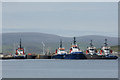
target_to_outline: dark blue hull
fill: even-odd
[[[83,54],[66,54],[64,57],[64,59],[87,59],[85,55]]]
[[[55,59],[64,59],[63,56],[65,55],[54,55],[50,58]]]
[[[50,58],[55,59],[117,59],[119,57],[115,56],[111,55],[112,56],[103,56],[93,55],[94,56],[87,55],[83,54],[85,53],[81,53],[79,54],[69,54],[59,55],[55,55]]]

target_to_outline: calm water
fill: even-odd
[[[4,78],[35,78],[117,78],[118,76],[118,60],[47,60],[40,59],[36,60],[3,60],[2,64],[2,68],[3,68],[2,74]]]

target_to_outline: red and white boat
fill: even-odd
[[[21,38],[20,40],[20,44],[18,48],[17,50],[16,48],[16,54],[15,52],[14,58],[18,58],[22,59],[26,58],[25,52],[23,47],[21,45]]]
[[[58,49],[57,48],[55,53],[52,57],[52,59],[63,59],[64,57],[67,53],[65,50],[65,49],[62,45],[62,39],[60,42],[60,47]]]
[[[103,45],[99,53],[99,55],[102,55],[107,56],[112,54],[112,51],[110,47],[108,46],[107,39],[105,39],[104,47]]]
[[[87,48],[86,53],[88,55],[97,55],[97,50],[95,46],[93,44],[91,39],[91,41],[90,46]]]

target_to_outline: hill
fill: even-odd
[[[73,41],[73,37],[64,37],[56,35],[50,34],[40,33],[26,32],[22,33],[22,32],[20,33],[3,33],[2,36],[2,40],[3,50],[2,48],[3,53],[15,53],[15,49],[18,47],[20,38],[22,39],[22,47],[23,45],[27,53],[42,53],[42,43],[43,41],[45,45],[45,49],[48,51],[54,52],[56,48],[60,47],[59,46],[59,42],[61,38],[63,42],[63,45],[66,49],[67,50],[69,49],[72,41]],[[117,45],[118,43],[118,39],[114,37],[101,36],[97,35],[87,35],[89,36],[84,36],[76,37],[77,42],[82,50],[85,50],[88,45],[89,47],[89,43],[92,38],[94,45],[98,48],[99,48],[103,45],[105,37],[106,39],[107,37],[109,45],[112,46]]]
[[[111,49],[117,52],[120,52],[120,48],[119,50],[120,46],[120,45],[116,46],[111,46]]]

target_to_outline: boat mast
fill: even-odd
[[[91,39],[90,46],[93,47],[93,44]]]
[[[20,40],[20,48],[22,48],[21,45],[21,37]]]
[[[73,44],[76,45],[76,38],[74,36],[74,40]]]
[[[60,40],[60,48],[62,48],[62,40]]]
[[[108,46],[107,39],[105,39],[105,41],[104,45],[107,46]]]

